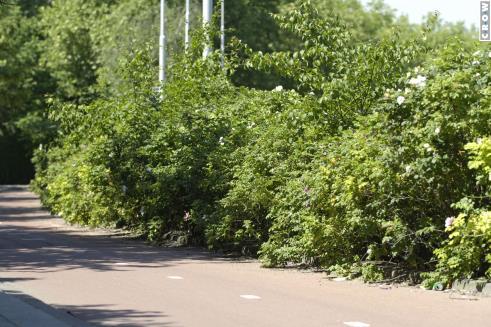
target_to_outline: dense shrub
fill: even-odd
[[[485,204],[489,199],[482,186],[473,184],[475,173],[467,167],[468,159],[464,150],[466,144],[489,132],[491,113],[487,98],[482,96],[488,92],[488,80],[489,58],[482,53],[463,55],[458,47],[444,50],[442,57],[429,64],[426,68],[418,68],[407,76],[408,85],[403,91],[388,90],[370,114],[357,120],[356,128],[347,130],[340,136],[327,139],[312,164],[311,168],[277,195],[279,205],[271,211],[270,217],[274,221],[269,242],[264,245],[261,252],[264,260],[270,264],[305,261],[330,266],[334,264],[355,263],[360,259],[375,261],[387,260],[403,262],[409,268],[424,269],[434,249],[440,245],[445,236],[443,231],[446,218],[457,214],[457,209],[451,206],[465,196],[477,198]]]
[[[470,143],[465,147],[471,154],[471,159],[469,163],[469,168],[478,170],[476,187],[481,190],[481,196],[467,196],[453,206],[460,211],[458,217],[447,217],[445,224],[448,239],[444,241],[443,246],[435,251],[438,262],[436,272],[427,274],[427,285],[431,286],[431,282],[442,282],[446,283],[462,277],[469,278],[484,276],[491,279],[491,214],[490,209],[491,155],[491,141],[489,137],[483,139],[479,138],[476,142]]]
[[[358,115],[363,115],[370,111],[371,106],[384,92],[387,87],[396,87],[405,73],[405,68],[424,49],[414,42],[397,44],[397,34],[387,39],[370,43],[352,44],[348,33],[338,18],[322,18],[314,8],[304,2],[287,17],[275,16],[281,26],[296,35],[303,41],[303,47],[296,51],[275,52],[271,54],[255,53],[245,46],[244,52],[247,56],[243,65],[266,71],[272,71],[290,81],[296,90],[285,90],[279,85],[273,92],[281,101],[277,107],[262,124],[256,125],[261,135],[235,153],[244,157],[243,162],[234,168],[234,178],[230,191],[221,202],[222,207],[217,214],[222,216],[219,223],[208,236],[213,240],[257,249],[269,236],[268,230],[275,220],[270,214],[276,205],[290,205],[291,201],[277,197],[290,181],[301,176],[309,167],[309,163],[319,153],[325,151],[323,142],[327,138],[339,135],[343,129],[352,127]]]
[[[177,63],[171,70],[171,78],[162,90],[164,97],[160,100],[153,86],[154,68],[150,50],[139,53],[127,64],[123,74],[125,79],[117,96],[98,100],[88,105],[54,104],[50,116],[59,126],[59,138],[50,147],[39,150],[35,157],[38,173],[34,185],[43,195],[44,203],[71,222],[94,225],[116,224],[139,229],[155,241],[168,231],[183,230],[202,242],[205,228],[214,210],[215,202],[227,192],[233,151],[248,140],[248,117],[257,115],[269,105],[274,105],[266,92],[242,89],[232,86],[219,66],[203,60],[190,63],[189,58],[201,56],[199,48]]]
[[[39,150],[36,155],[37,175],[34,185],[42,195],[44,203],[71,222],[93,225],[114,225],[139,230],[152,241],[174,238],[183,243],[207,244],[210,248],[239,251],[246,254],[258,254],[265,265],[272,266],[299,263],[360,274],[370,280],[385,279],[388,264],[407,271],[438,270],[429,279],[449,280],[466,276],[483,276],[489,268],[489,133],[491,129],[490,84],[491,59],[488,51],[467,51],[457,40],[438,51],[430,51],[424,41],[429,32],[425,30],[418,41],[404,39],[396,32],[373,41],[354,43],[342,21],[335,17],[324,18],[305,0],[287,15],[275,17],[279,25],[301,41],[298,50],[267,53],[255,52],[238,41],[232,42],[226,68],[219,67],[218,52],[204,61],[201,57],[200,38],[196,37],[187,54],[175,57],[169,72],[170,79],[158,94],[154,87],[155,65],[151,49],[137,51],[124,66],[117,91],[84,105],[53,102],[50,118],[59,126],[59,134],[53,143]],[[274,74],[288,83],[268,92],[233,85],[230,81],[236,69],[247,69]],[[445,224],[453,216],[459,217],[445,230]]]

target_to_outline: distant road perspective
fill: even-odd
[[[355,281],[331,281],[325,274],[291,269],[263,269],[257,261],[222,258],[200,249],[154,247],[137,240],[131,240],[115,232],[72,227],[43,210],[37,197],[24,186],[0,186],[0,291],[30,296],[72,316],[81,321],[96,326],[130,326],[235,327],[244,326],[263,327],[313,326],[318,327],[339,326],[408,327],[490,326],[491,298],[481,298],[472,300],[453,297],[451,293],[426,291],[416,287],[374,286]]]

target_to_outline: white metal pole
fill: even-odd
[[[222,68],[224,67],[225,55],[225,0],[221,0],[221,23],[220,30],[221,36],[220,34],[221,40],[221,64]]]
[[[185,9],[185,49],[187,50],[189,46],[189,38],[190,20],[190,0],[186,0]]]
[[[203,21],[204,27],[208,28],[212,18],[213,4],[213,0],[203,0]],[[205,58],[209,56],[212,50],[210,43],[211,42],[208,34],[205,39],[205,44],[203,53],[203,57]]]
[[[159,82],[161,83],[165,81],[166,77],[165,69],[166,63],[166,47],[165,24],[165,0],[161,0],[160,15],[160,23],[159,58]]]

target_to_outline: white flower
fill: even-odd
[[[405,94],[409,94],[411,90],[409,88],[405,88],[404,92]]]
[[[482,138],[477,138],[476,143],[480,145],[482,144]]]
[[[475,51],[477,52],[473,53],[473,56],[480,56],[481,55],[481,51]]]
[[[412,167],[410,165],[406,165],[405,167],[405,171],[408,175],[412,170]]]
[[[437,135],[439,134],[441,130],[440,127],[437,127],[434,132],[435,132],[436,136]]]
[[[423,147],[426,149],[430,148],[430,145],[428,143],[424,143],[426,144],[423,144]]]
[[[491,52],[489,52],[488,55],[489,58],[491,58]]]
[[[220,137],[219,142],[220,145],[224,145],[224,138],[222,137]]]
[[[279,92],[283,91],[283,86],[280,85],[276,87],[273,91],[275,92]]]
[[[147,173],[152,173],[152,169],[149,167],[147,167],[146,170]]]
[[[482,75],[480,73],[476,73],[475,76],[476,77],[480,77]]]
[[[474,61],[473,60],[472,65],[478,65],[481,63],[478,61]]]
[[[253,128],[255,125],[255,124],[256,123],[252,122],[246,127],[249,129]]]
[[[405,97],[403,96],[398,96],[397,98],[397,102],[400,106],[401,105],[405,102]]]
[[[426,84],[427,77],[421,75],[417,75],[417,77],[416,78],[412,78],[409,80],[409,84],[418,87],[424,87]]]

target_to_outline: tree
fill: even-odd
[[[0,163],[0,183],[15,182],[27,182],[32,176],[32,168],[29,161],[31,156],[30,143],[24,139],[16,125],[17,120],[24,116],[29,112],[40,110],[43,106],[43,96],[50,87],[50,80],[46,73],[37,64],[40,53],[38,27],[35,20],[24,15],[21,7],[17,5],[3,6],[0,12],[0,92],[0,100],[0,149],[2,156]]]

